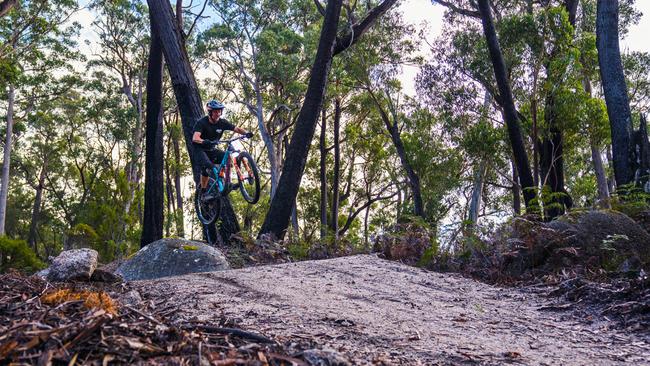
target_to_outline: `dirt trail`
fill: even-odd
[[[312,261],[183,276],[134,283],[146,298],[167,299],[168,304],[177,304],[179,319],[197,318],[207,321],[225,315],[236,320],[245,329],[259,332],[279,340],[309,341],[314,340],[321,346],[337,350],[347,355],[357,364],[401,364],[405,365],[470,364],[579,365],[650,364],[650,339],[610,329],[611,324],[601,322],[592,324],[563,319],[567,314],[538,310],[546,301],[539,296],[514,289],[498,288],[453,274],[435,273],[380,259],[375,256],[364,255],[319,261]]]

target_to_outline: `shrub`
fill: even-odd
[[[44,264],[38,259],[35,253],[24,240],[16,240],[4,236],[0,238],[0,273],[6,272],[10,268],[28,272],[34,272],[40,269],[44,268]]]

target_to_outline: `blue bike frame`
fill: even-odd
[[[207,192],[212,192],[214,188],[215,190],[222,194],[225,188],[225,183],[219,175],[219,171],[223,168],[224,170],[230,156],[230,151],[226,150],[223,158],[221,163],[217,169],[217,165],[213,165],[212,171],[216,180],[208,188]]]

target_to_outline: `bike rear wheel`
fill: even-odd
[[[255,162],[249,153],[245,152],[241,152],[237,158],[237,163],[241,176],[239,176],[239,189],[244,199],[249,203],[253,204],[257,203],[260,197],[260,183],[258,170]]]
[[[200,186],[198,186],[195,195],[195,209],[200,222],[205,225],[210,225],[217,221],[220,215],[221,209],[221,198],[217,197],[212,200],[207,202],[203,202],[202,197],[202,190]]]

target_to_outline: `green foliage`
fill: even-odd
[[[34,272],[40,269],[44,268],[44,264],[39,260],[33,250],[29,247],[25,241],[2,236],[0,239],[0,273],[4,273],[10,268],[28,272]]]

